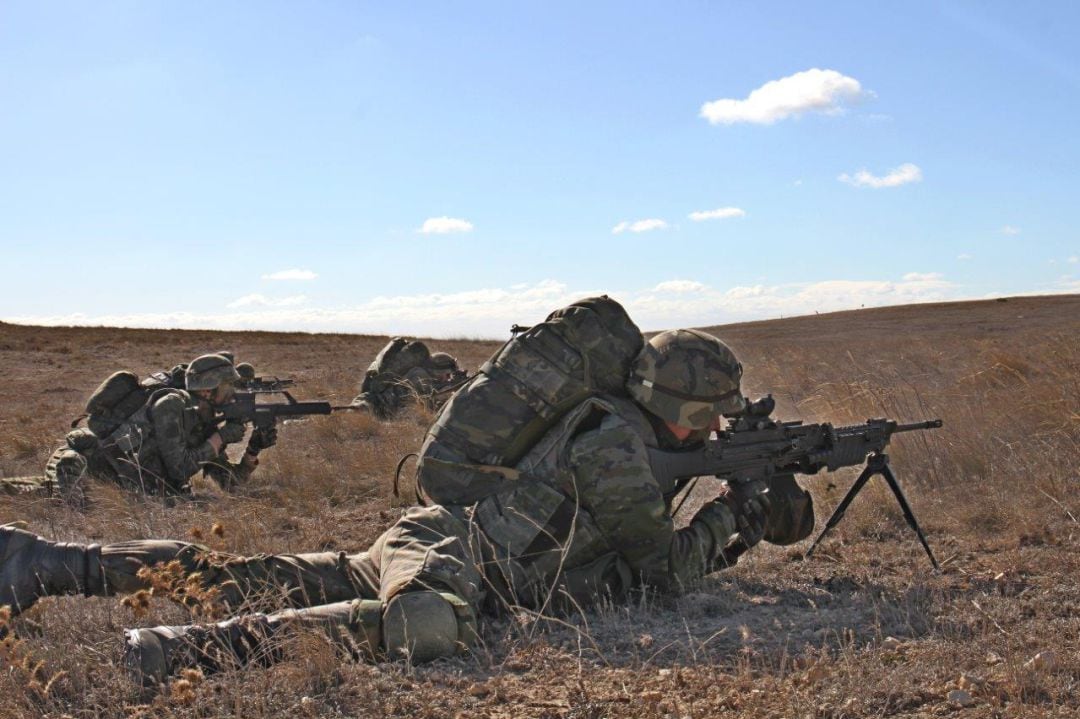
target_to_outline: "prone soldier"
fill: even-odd
[[[358,395],[352,402],[353,406],[369,411],[381,419],[390,418],[401,409],[409,398],[415,398],[430,409],[435,409],[445,401],[450,391],[466,379],[467,373],[459,367],[456,358],[445,352],[431,352],[424,342],[397,337],[391,340],[378,354],[367,370]]]
[[[480,615],[518,604],[544,610],[561,605],[586,605],[601,596],[618,597],[638,586],[678,592],[708,573],[728,566],[765,536],[781,544],[800,540],[812,530],[813,511],[809,498],[789,476],[779,478],[791,500],[770,507],[765,482],[743,485],[704,504],[685,528],[676,529],[670,502],[651,470],[648,449],[695,447],[725,416],[742,411],[745,401],[740,390],[741,367],[721,340],[702,332],[679,330],[653,336],[634,361],[627,385],[628,395],[594,394],[582,400],[540,438],[514,467],[502,470],[519,476],[473,504],[437,504],[411,508],[366,551],[349,555],[330,552],[240,558],[216,554],[198,545],[172,540],[147,540],[104,545],[58,544],[14,527],[0,528],[0,601],[19,613],[46,595],[81,593],[96,596],[135,592],[147,586],[138,568],[176,561],[204,585],[218,588],[225,603],[235,608],[251,593],[282,597],[284,607],[274,613],[239,616],[221,623],[128,630],[125,661],[145,682],[154,683],[192,664],[213,670],[222,656],[241,661],[270,656],[264,643],[291,625],[318,626],[343,643],[373,656],[403,656],[417,663],[461,652],[474,641]]]
[[[168,372],[157,373],[142,383],[128,373],[116,373],[94,394],[98,397],[110,382],[122,387],[113,394],[126,393],[106,410],[90,402],[89,426],[72,430],[48,461],[44,476],[0,479],[0,491],[7,493],[29,493],[58,494],[78,501],[83,498],[88,477],[115,482],[138,491],[167,495],[190,494],[190,478],[202,470],[227,490],[247,480],[258,464],[258,452],[276,443],[276,428],[270,427],[253,432],[241,461],[230,462],[225,447],[242,440],[246,433],[244,422],[235,420],[217,426],[214,412],[232,399],[237,384],[246,375],[254,378],[254,368],[246,363],[234,366],[230,353],[202,355],[188,365],[179,365]],[[176,387],[181,376],[185,389]],[[121,386],[121,381],[132,383],[130,387]]]

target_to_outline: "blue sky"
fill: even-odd
[[[874,305],[1013,294],[1080,291],[1078,111],[1080,107],[1080,3],[414,3],[56,3],[7,1],[0,6],[0,241],[3,247],[0,318],[19,322],[322,330],[497,336],[585,293],[605,291],[624,301],[645,328],[708,324]]]

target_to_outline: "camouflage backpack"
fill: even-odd
[[[430,357],[430,351],[423,341],[397,337],[391,340],[379,353],[370,365],[359,391],[376,393],[395,385],[412,369],[426,364]]]
[[[74,428],[82,418],[86,418],[88,428],[97,436],[102,439],[110,435],[126,420],[144,406],[152,394],[161,389],[183,389],[186,364],[180,364],[165,372],[157,372],[140,381],[134,373],[129,371],[118,371],[106,378],[91,395],[85,407],[85,414],[76,419],[72,424]]]
[[[583,299],[550,314],[544,322],[518,332],[440,410],[422,445],[417,471],[417,487],[428,499],[440,504],[471,504],[497,491],[509,473],[499,469],[513,467],[565,413],[590,396],[601,393],[624,395],[626,378],[645,341],[640,331],[620,304],[606,296]]]

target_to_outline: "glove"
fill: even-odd
[[[263,450],[275,445],[277,441],[277,430],[276,425],[271,425],[267,427],[259,427],[255,428],[248,442],[247,448],[247,452],[251,454],[256,455]]]
[[[238,442],[244,438],[246,428],[243,422],[239,420],[228,420],[225,424],[220,427],[217,432],[224,444],[229,444]]]
[[[738,533],[742,544],[747,548],[753,547],[762,540],[766,531],[770,505],[765,482],[760,480],[729,484],[729,502],[735,516]]]

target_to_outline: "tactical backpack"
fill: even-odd
[[[106,378],[91,395],[85,407],[85,414],[76,419],[72,424],[74,428],[82,418],[86,418],[88,428],[98,437],[104,439],[114,432],[121,424],[144,406],[152,394],[161,389],[182,389],[184,385],[184,374],[187,364],[180,364],[165,372],[157,372],[140,381],[136,375],[129,371],[118,371]]]
[[[440,504],[471,504],[499,490],[514,466],[566,412],[594,394],[625,395],[625,382],[634,361],[645,343],[640,331],[620,304],[606,296],[583,299],[550,314],[544,322],[516,333],[440,410],[421,447],[417,471],[417,488],[427,499]]]
[[[379,353],[368,368],[363,383],[360,388],[360,392],[379,392],[387,386],[398,382],[413,368],[427,364],[430,358],[430,351],[423,341],[397,337],[391,340]]]

